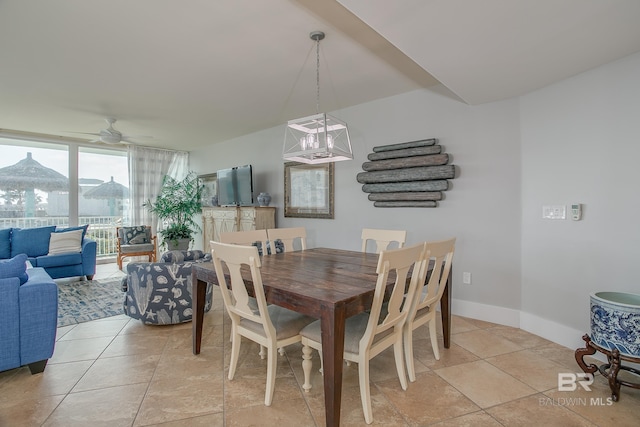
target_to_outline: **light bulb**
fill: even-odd
[[[328,134],[326,137],[327,146],[329,150],[332,150],[334,146],[334,140],[331,134]]]
[[[307,149],[314,149],[318,147],[318,144],[314,134],[308,134],[306,137],[306,145]]]

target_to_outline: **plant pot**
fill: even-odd
[[[192,239],[187,238],[177,239],[177,245],[175,240],[170,240],[166,241],[167,246],[168,250],[187,250],[189,249],[190,241]]]

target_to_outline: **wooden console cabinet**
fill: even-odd
[[[212,240],[219,241],[220,233],[224,232],[241,231],[275,228],[275,219],[276,207],[259,207],[247,206],[245,207],[202,207],[203,237],[203,245],[205,252],[210,252],[210,247],[209,242]]]

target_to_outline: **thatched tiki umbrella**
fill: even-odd
[[[7,191],[25,191],[25,217],[33,217],[35,213],[35,189],[47,192],[58,190],[61,191],[69,191],[69,181],[67,177],[54,170],[44,166],[32,158],[32,153],[28,152],[26,158],[13,165],[2,168],[0,168],[0,190]]]
[[[128,188],[114,181],[113,176],[111,176],[111,180],[109,182],[103,183],[89,190],[85,195],[86,198],[99,199],[107,199],[110,210],[110,216],[115,216],[115,200],[125,198],[129,196]]]

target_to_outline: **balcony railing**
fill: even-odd
[[[116,255],[116,226],[122,226],[122,216],[93,216],[89,217],[79,217],[79,224],[90,224],[86,235],[97,242],[97,257],[107,257]],[[32,217],[28,218],[0,218],[0,229],[15,227],[20,228],[31,228],[55,225],[64,228],[69,226],[67,217]]]

